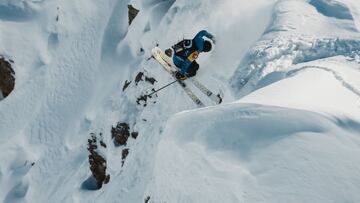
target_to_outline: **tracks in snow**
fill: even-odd
[[[353,93],[360,97],[360,90],[356,88],[346,81],[340,74],[333,70],[332,69],[320,66],[305,66],[298,69],[292,70],[287,73],[286,76],[290,76],[291,77],[300,72],[307,69],[318,69],[326,71],[330,73],[346,88]]]
[[[231,80],[231,85],[239,97],[244,96],[251,92],[261,79],[268,74],[275,71],[286,71],[293,65],[339,55],[347,56],[351,56],[355,51],[360,50],[360,40],[332,38],[316,39],[310,37],[289,36],[285,37],[278,37],[274,39],[260,41],[247,55],[239,66],[232,79]]]

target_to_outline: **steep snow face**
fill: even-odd
[[[241,97],[251,92],[262,77],[274,71],[285,70],[295,64],[338,55],[351,55],[360,49],[360,36],[356,25],[360,16],[356,15],[360,5],[353,3],[335,3],[339,1],[312,1],[282,0],[277,3],[274,10],[272,22],[260,41],[249,51],[247,55],[240,64],[231,80],[231,84],[237,97]],[[344,18],[338,17],[333,13],[331,14],[334,16],[324,15],[324,12],[335,12],[335,9],[341,17],[345,13],[351,17]],[[335,7],[340,8],[328,10]]]
[[[242,99],[226,105],[176,114],[168,122],[158,148],[153,181],[150,190],[154,197],[154,201],[199,202],[356,202],[360,200],[358,193],[360,181],[356,178],[359,174],[359,153],[360,115],[359,50],[358,13],[360,6],[356,1],[304,1],[285,0],[278,1],[274,10],[272,22],[260,40],[243,59],[231,80],[235,96]]]
[[[116,48],[117,53],[128,58],[138,58],[129,61],[130,65],[125,79],[130,80],[135,77],[139,70],[143,72],[149,77],[154,77],[159,81],[152,86],[145,82],[140,82],[136,85],[132,84],[119,96],[114,90],[112,98],[108,100],[104,109],[96,113],[96,117],[91,120],[92,124],[90,128],[95,129],[107,128],[115,123],[117,119],[130,123],[139,134],[139,138],[135,141],[131,140],[127,146],[130,152],[123,167],[119,173],[120,165],[118,159],[114,154],[119,153],[119,149],[108,150],[107,155],[109,162],[109,168],[112,173],[112,179],[98,199],[104,199],[117,202],[141,202],[149,195],[152,202],[155,195],[152,191],[154,175],[153,171],[158,143],[162,138],[164,129],[168,118],[177,112],[191,109],[196,107],[179,86],[174,85],[159,93],[157,99],[149,101],[145,108],[135,105],[135,98],[153,88],[157,89],[173,80],[170,76],[165,73],[156,61],[146,61],[150,50],[158,43],[160,47],[164,49],[184,38],[192,38],[199,30],[206,29],[218,38],[214,52],[200,56],[199,62],[201,66],[197,78],[215,92],[219,90],[225,92],[225,100],[231,101],[232,97],[227,87],[228,80],[241,57],[254,42],[261,36],[269,22],[273,2],[259,0],[257,4],[243,2],[225,1],[220,2],[206,1],[160,1],[155,6],[147,2],[135,1],[133,5],[141,10],[134,20],[127,33]],[[251,27],[245,31],[253,19],[257,19],[257,26]],[[242,44],[235,44],[239,36],[245,40]],[[211,104],[201,94],[197,92],[207,105]],[[110,137],[106,131],[103,137]],[[228,10],[229,14],[222,11]],[[145,51],[141,52],[142,47]]]
[[[314,6],[318,12],[328,17],[333,17],[339,19],[353,20],[353,17],[350,10],[347,5],[337,1],[312,0],[310,0],[310,4]]]
[[[269,23],[273,1],[260,0],[256,4],[243,1],[236,2],[229,0],[220,2],[206,1],[162,1],[158,0],[146,1],[56,1],[21,0],[17,1],[1,1],[0,6],[0,30],[1,54],[15,61],[16,83],[15,88],[11,96],[0,102],[0,147],[3,152],[0,156],[2,163],[0,167],[0,200],[7,202],[19,201],[38,202],[110,202],[141,202],[148,194],[148,187],[153,176],[154,156],[167,120],[174,113],[195,107],[178,85],[158,94],[159,98],[145,108],[136,105],[136,98],[152,88],[157,88],[172,80],[156,62],[144,60],[149,56],[149,52],[158,42],[162,48],[166,48],[184,37],[191,38],[200,30],[206,29],[218,38],[217,47],[213,52],[200,58],[201,69],[198,79],[209,86],[215,92],[221,90],[225,92],[227,102],[233,99],[227,88],[228,79],[232,76],[233,70],[247,50],[261,35]],[[102,190],[89,192],[81,185],[90,175],[86,147],[86,143],[90,133],[101,134],[108,147],[100,152],[108,161],[107,171],[111,176],[110,182]],[[131,150],[123,168],[121,162],[121,152],[123,148],[113,146],[110,133],[111,127],[120,121],[128,122],[131,128],[139,132],[138,140],[130,139],[126,147]],[[158,82],[153,86],[143,82],[136,86],[133,82],[125,92],[121,92],[123,83],[134,78],[138,71],[144,71],[148,77],[155,76]],[[141,11],[129,28],[127,24],[127,6],[129,2]],[[239,36],[245,41],[237,43]]]
[[[9,202],[111,202],[164,202],[358,202],[358,176],[359,114],[359,16],[360,6],[357,1],[289,0],[260,0],[255,2],[226,0],[222,1],[129,0],[121,1],[80,0],[76,1],[8,0],[0,2],[0,54],[15,61],[16,83],[13,93],[0,102],[0,201]],[[225,92],[224,105],[194,110],[195,106],[178,85],[173,85],[149,99],[146,107],[135,103],[138,97],[174,80],[153,60],[147,61],[151,50],[157,43],[164,50],[183,38],[191,38],[202,28],[214,34],[217,40],[212,52],[200,56],[197,79],[215,92]],[[99,190],[89,191],[86,182],[90,175],[86,144],[91,132],[108,145],[99,149],[99,153],[106,158],[110,182]],[[138,138],[128,138],[126,146],[116,147],[111,137],[111,128],[119,122],[127,122],[131,130],[138,133]],[[141,11],[128,27],[127,4],[133,5]],[[145,73],[141,81],[133,81],[139,71]],[[199,92],[194,90],[207,105],[213,105]],[[122,90],[125,80],[132,81],[126,90]],[[153,84],[144,78],[154,77],[157,81]],[[128,150],[128,157],[123,161],[123,150]]]
[[[166,128],[157,153],[153,188],[151,189],[155,202],[173,201],[178,202],[356,202],[360,200],[358,193],[360,181],[356,178],[359,174],[360,162],[359,146],[360,119],[359,80],[359,64],[341,57],[337,57],[313,63],[301,64],[281,73],[277,80],[273,79],[270,85],[259,89],[235,102],[220,106],[178,114],[169,121]]]
[[[0,195],[2,201],[7,202],[20,201],[45,202],[55,196],[56,192],[62,189],[62,181],[66,181],[66,177],[72,177],[78,168],[86,159],[86,153],[80,154],[72,151],[84,151],[84,142],[86,138],[78,135],[76,127],[93,92],[99,61],[102,33],[107,21],[107,13],[113,4],[109,1],[98,5],[93,1],[73,2],[43,1],[10,1],[1,5],[1,16],[1,36],[2,44],[1,51],[15,61],[16,82],[13,94],[0,103],[0,129],[1,149],[4,153],[0,155],[2,162],[1,166]],[[31,8],[32,17],[20,16],[16,9],[26,12]],[[65,200],[69,201],[73,198],[67,195],[54,198],[58,201]],[[72,191],[72,187],[65,190]]]
[[[141,47],[148,51],[157,44],[163,49],[168,48],[179,41],[185,38],[192,38],[199,31],[205,29],[212,33],[217,39],[216,48],[211,53],[202,55],[199,59],[200,69],[198,76],[201,80],[217,81],[220,85],[226,85],[228,79],[232,76],[234,69],[248,50],[262,35],[271,18],[271,11],[275,1],[260,0],[256,3],[243,1],[232,1],[228,0],[219,2],[213,1],[202,1],[196,0],[191,2],[181,1],[158,1],[162,3],[150,6],[148,2],[144,3],[140,1],[133,2],[142,10],[134,21],[135,23],[129,28],[129,32],[121,43],[121,45],[128,46],[134,55],[138,54]],[[242,43],[233,43],[241,39]],[[118,51],[122,51],[123,48],[118,47]]]
[[[259,83],[258,90],[246,96],[240,101],[247,103],[256,103],[261,104],[265,103],[269,105],[281,106],[304,109],[315,112],[328,114],[339,115],[354,119],[359,119],[358,115],[359,109],[360,85],[358,77],[360,77],[359,68],[359,61],[355,61],[354,58],[338,56],[306,63],[299,64],[286,71],[279,71],[271,73],[262,79]],[[271,84],[284,78],[289,78],[281,83]],[[287,100],[280,98],[286,94]],[[298,77],[300,73],[307,76]],[[332,80],[337,80],[337,83],[329,81]],[[290,92],[288,88],[292,89]],[[270,83],[271,86],[267,87]]]

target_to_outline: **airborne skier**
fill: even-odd
[[[193,102],[199,107],[203,107],[205,106],[200,100],[191,90],[183,80],[190,77],[190,80],[194,85],[196,87],[210,99],[218,104],[222,103],[222,98],[220,94],[215,94],[212,92],[205,86],[198,81],[191,77],[195,76],[197,71],[199,68],[199,64],[195,61],[198,57],[199,53],[204,52],[209,52],[212,48],[212,44],[215,44],[215,39],[213,35],[204,30],[202,30],[196,34],[196,36],[192,39],[185,39],[176,44],[164,52],[158,47],[153,48],[151,52],[153,58],[159,62],[167,72],[177,79],[177,80],[170,83],[153,92],[146,96],[150,96],[155,93],[176,82],[178,82]],[[211,40],[212,42],[208,40],[204,39],[205,37]],[[175,67],[172,65],[174,63]]]
[[[196,36],[192,39],[185,39],[176,44],[169,49],[165,50],[165,54],[171,57],[172,55],[174,65],[179,69],[175,74],[175,77],[180,80],[184,80],[187,77],[191,77],[195,76],[198,69],[199,69],[199,65],[196,61],[200,52],[207,52],[211,51],[212,47],[212,43],[208,40],[204,39],[205,36],[212,41],[215,45],[215,37],[204,29],[196,34]],[[174,54],[171,53],[174,52]]]

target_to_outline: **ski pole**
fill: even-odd
[[[153,91],[153,92],[147,95],[148,97],[161,90],[173,84],[179,80],[177,78],[176,80],[162,87],[157,90]]]

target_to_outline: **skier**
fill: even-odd
[[[205,30],[201,30],[203,31],[198,32],[195,37],[191,40],[192,39],[185,39],[176,44],[170,49],[165,50],[165,54],[171,57],[173,51],[174,51],[173,58],[173,62],[179,70],[176,72],[175,77],[180,80],[184,80],[187,77],[191,77],[195,76],[198,69],[199,69],[199,65],[196,60],[200,52],[208,52],[212,50],[212,45],[210,41],[203,38],[205,37],[209,38],[215,45],[215,37],[211,34]]]

